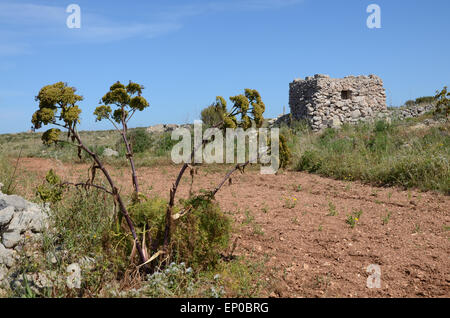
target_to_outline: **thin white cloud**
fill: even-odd
[[[129,38],[140,36],[147,38],[153,38],[178,30],[182,26],[174,23],[162,23],[156,24],[144,24],[122,25],[88,25],[78,29],[68,29],[64,31],[67,41],[85,41],[100,43],[119,41]]]
[[[28,44],[22,43],[0,43],[0,56],[14,56],[18,55],[29,54],[30,52],[30,47]]]
[[[276,9],[297,4],[304,0],[225,0],[210,2],[198,1],[185,5],[169,6],[164,9],[159,9],[157,13],[152,13],[151,23],[129,23],[113,21],[102,15],[92,13],[82,7],[81,24],[81,29],[70,29],[66,27],[66,20],[68,16],[64,7],[26,3],[16,3],[6,2],[0,3],[0,56],[7,56],[24,54],[30,52],[30,47],[22,42],[28,43],[33,39],[39,38],[48,43],[65,43],[94,42],[98,43],[113,42],[135,37],[155,38],[183,28],[182,18],[216,12],[233,11],[244,11]]]
[[[216,12],[237,11],[252,11],[276,9],[299,4],[305,1],[303,0],[225,0],[227,1],[197,2],[191,2],[191,4],[170,6],[165,10],[159,13],[159,17],[175,21],[179,20],[185,17],[193,16]]]
[[[0,3],[0,22],[3,24],[8,24],[15,25],[19,24],[24,26],[35,25],[46,25],[64,22],[66,18],[65,8],[61,7],[31,4],[3,3]]]
[[[25,53],[29,50],[24,46],[13,43],[19,38],[27,39],[40,37],[49,42],[81,42],[88,41],[103,42],[119,41],[128,38],[139,36],[152,38],[172,32],[181,28],[181,24],[172,22],[148,23],[134,23],[130,24],[111,21],[103,16],[87,12],[82,7],[82,12],[81,19],[82,23],[80,29],[69,29],[66,25],[66,21],[68,14],[63,7],[29,4],[0,3],[0,51],[0,55],[16,55]]]

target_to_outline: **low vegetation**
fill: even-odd
[[[430,127],[417,125],[419,119],[403,122],[388,123],[384,121],[379,121],[373,124],[345,125],[340,130],[328,129],[316,136],[307,135],[302,138],[300,134],[292,135],[292,143],[298,142],[302,150],[297,151],[298,155],[295,165],[296,170],[305,171],[339,179],[353,181],[357,180],[379,186],[400,186],[406,188],[418,188],[422,190],[436,190],[450,195],[450,139],[448,122]]]

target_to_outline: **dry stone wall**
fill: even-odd
[[[419,104],[408,106],[403,106],[398,108],[390,109],[389,112],[390,116],[392,119],[403,120],[410,118],[418,117],[430,112],[434,111],[436,109],[436,105],[433,103],[422,103],[424,104]]]
[[[381,112],[386,112],[386,97],[383,82],[379,77],[374,75],[364,76],[350,76],[340,79],[334,79],[326,75],[317,74],[313,77],[307,77],[304,79],[297,79],[290,83],[289,100],[292,117],[297,120],[306,119],[314,130],[319,130],[328,127],[338,127],[345,123],[355,123],[359,121],[364,121],[373,120]]]
[[[34,293],[39,294],[46,288],[51,288],[57,284],[63,284],[69,288],[80,288],[82,279],[81,270],[87,270],[96,261],[86,256],[80,256],[79,263],[73,263],[67,266],[66,275],[61,275],[54,271],[32,272],[24,274],[17,265],[21,263],[21,257],[29,257],[38,259],[43,231],[49,228],[49,209],[45,206],[40,206],[34,203],[28,201],[17,195],[8,195],[1,192],[2,186],[0,182],[0,298],[7,296],[14,290],[21,290],[20,294],[24,294],[25,277],[28,285]],[[51,263],[56,264],[57,261],[54,255],[48,258]],[[61,249],[61,253],[67,252]]]

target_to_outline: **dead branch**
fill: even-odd
[[[232,175],[235,171],[239,170],[243,172],[245,168],[250,162],[250,160],[249,160],[243,164],[238,164],[231,170],[227,173],[223,179],[214,190],[210,192],[211,197],[214,197],[217,192],[218,192],[228,179],[230,179]]]
[[[62,182],[64,183],[60,183],[59,186],[66,186],[66,185],[78,187],[82,187],[86,189],[89,189],[89,187],[93,187],[103,191],[111,195],[113,195],[113,193],[105,188],[105,187],[90,183],[86,182],[87,183],[80,183]]]
[[[161,250],[157,252],[152,256],[145,262],[142,264],[138,265],[138,269],[139,268],[146,265],[154,260],[161,255],[165,253],[165,252]]]

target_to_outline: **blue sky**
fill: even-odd
[[[197,119],[202,108],[214,101],[216,95],[227,97],[242,93],[244,88],[258,89],[266,105],[265,117],[273,117],[288,109],[288,85],[293,79],[323,73],[335,77],[376,74],[384,80],[388,105],[399,105],[408,99],[434,94],[435,90],[449,84],[450,64],[449,53],[450,1],[446,0],[341,0],[236,0],[108,1],[98,0],[42,1],[0,0],[0,133],[27,131],[31,127],[30,119],[37,106],[34,98],[42,86],[60,81],[76,87],[85,100],[79,104],[83,111],[81,129],[110,129],[108,123],[95,123],[92,112],[111,84],[118,80],[125,82],[132,80],[145,86],[144,95],[150,102],[150,107],[132,120],[131,126],[147,126],[159,123],[185,123]],[[381,8],[382,29],[366,28],[367,5],[377,3]],[[81,29],[68,29],[66,7],[73,2],[81,7]]]

